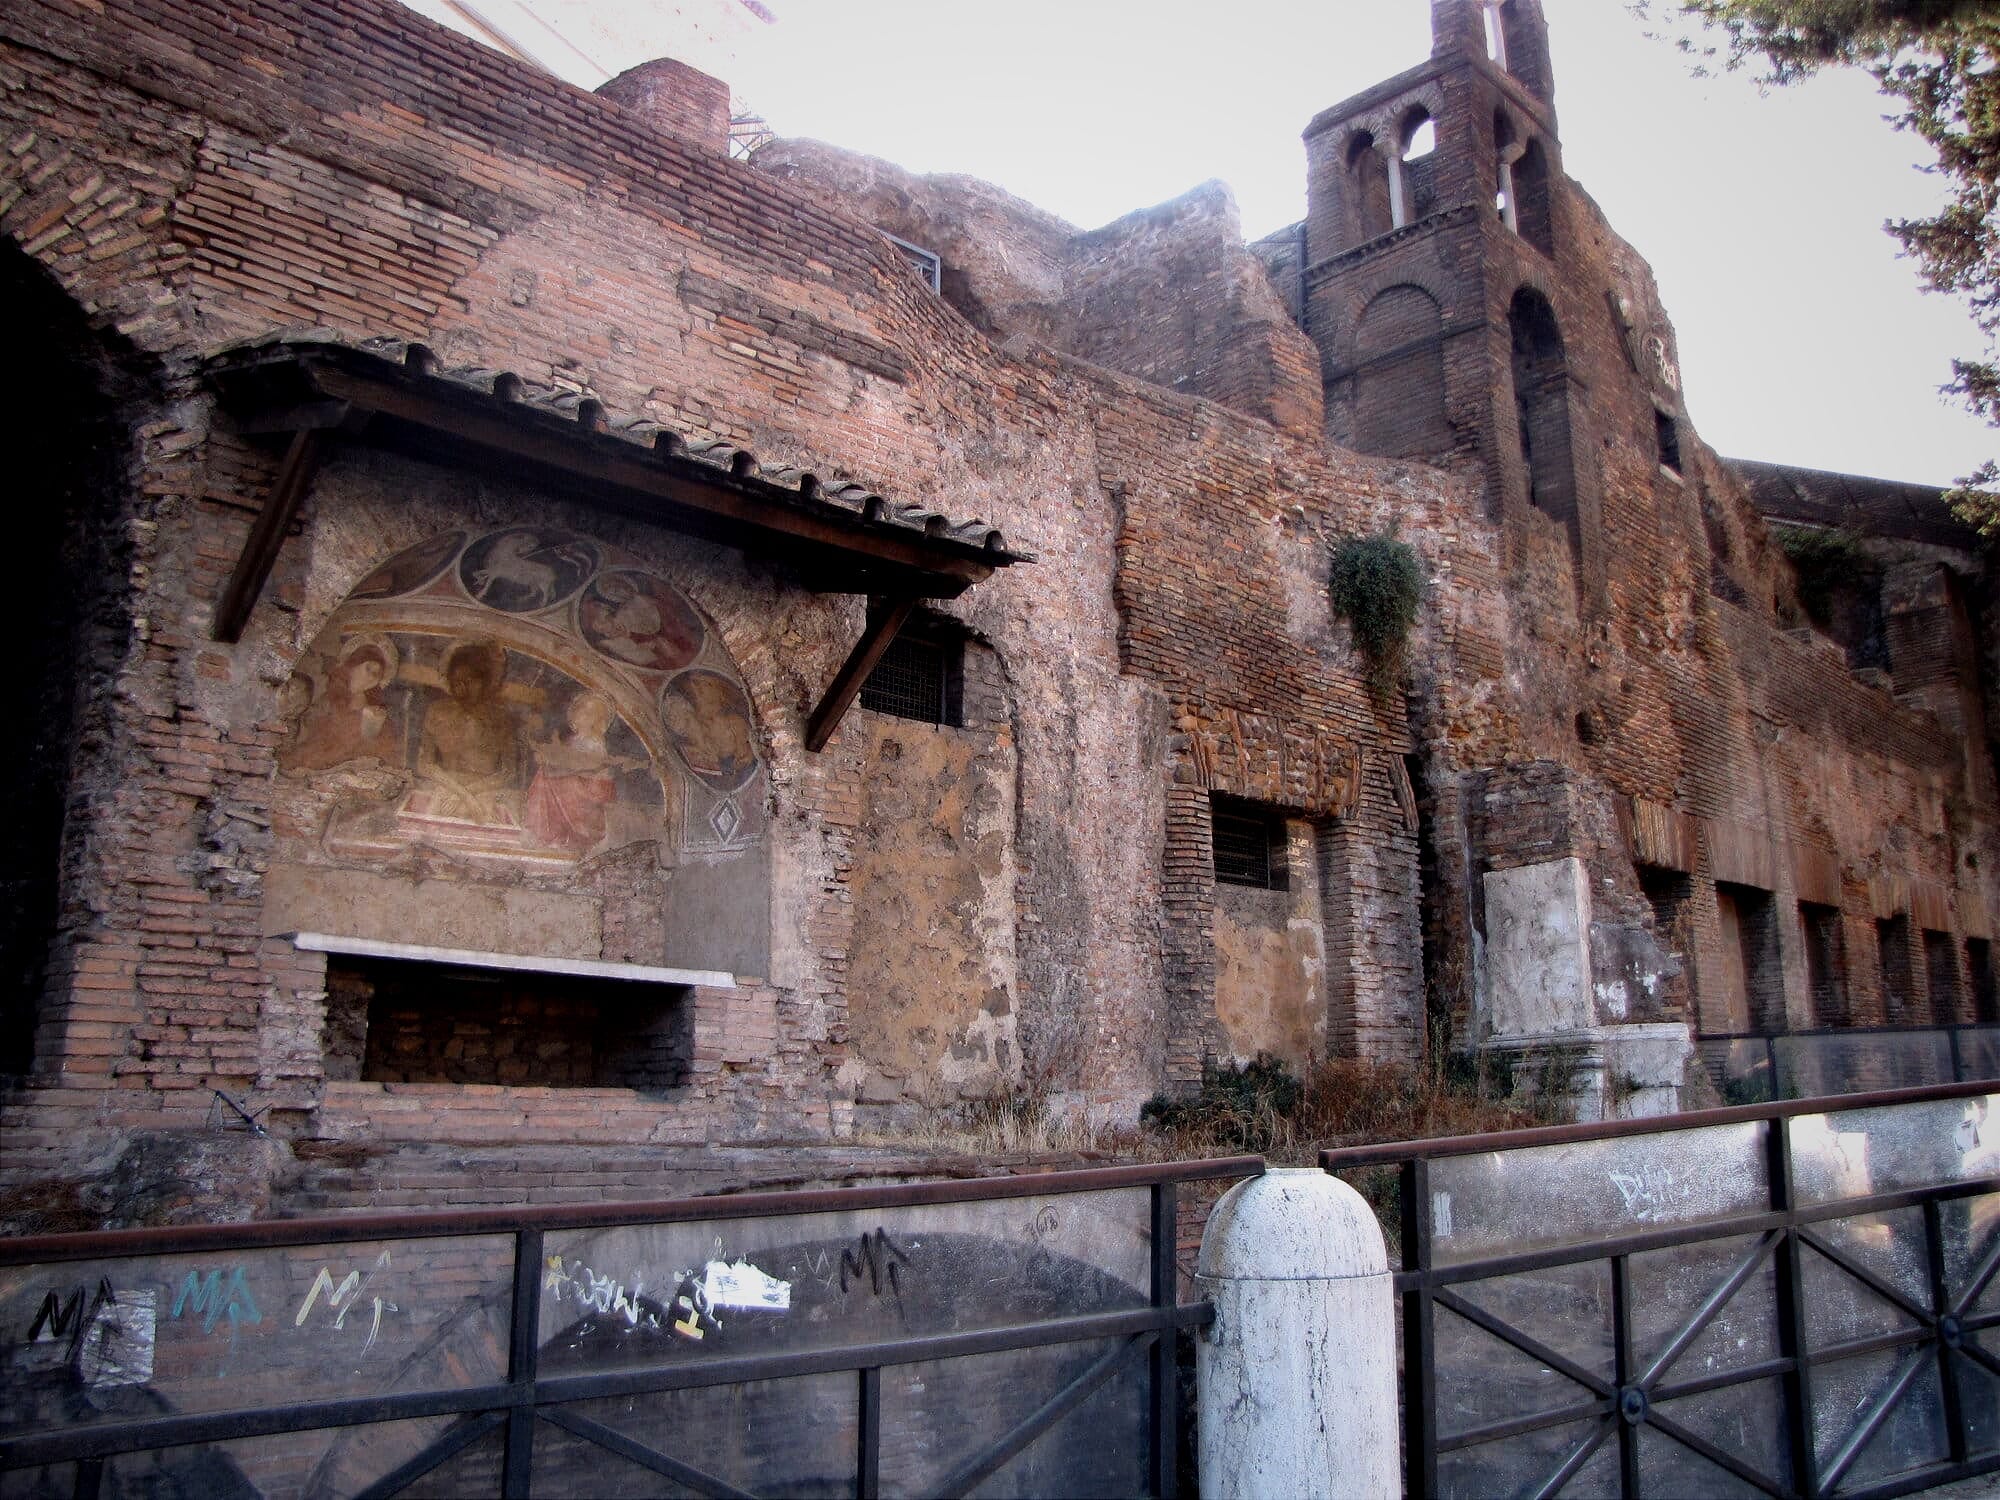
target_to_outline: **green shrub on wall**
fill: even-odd
[[[1388,694],[1400,676],[1406,640],[1421,603],[1423,580],[1421,567],[1414,548],[1390,535],[1343,538],[1333,556],[1329,589],[1334,610],[1349,622],[1356,645],[1370,663],[1369,686],[1379,697]]]

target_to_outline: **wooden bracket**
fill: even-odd
[[[324,456],[328,440],[328,428],[314,427],[295,432],[264,504],[256,518],[215,609],[211,634],[217,642],[232,643],[238,641],[252,609],[261,593],[304,494]]]
[[[865,681],[916,605],[915,598],[905,597],[892,600],[879,611],[872,614],[864,631],[833,679],[808,722],[805,743],[807,751],[818,754],[828,742]]]

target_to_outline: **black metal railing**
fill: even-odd
[[[1968,1023],[1926,1027],[1853,1027],[1786,1033],[1704,1034],[1696,1043],[1703,1063],[1726,1104],[1744,1104],[1938,1085],[1953,1082],[2000,1080],[2000,1023]]]
[[[1067,1488],[1173,1494],[1177,1451],[1176,1333],[1212,1319],[1210,1307],[1177,1299],[1177,1185],[1258,1174],[1263,1162],[1249,1157],[968,1181],[579,1207],[346,1217],[0,1240],[0,1489],[77,1495],[172,1491],[210,1495],[394,1495],[422,1481],[425,1493],[529,1495],[648,1493],[663,1480],[704,1495],[1051,1492]]]
[[[1563,1127],[1326,1151],[1321,1165],[1350,1177],[1394,1170],[1400,1206],[1404,1451],[1409,1495],[1889,1496],[2000,1467],[2000,1112],[1983,1084],[1712,1110],[1660,1120]]]

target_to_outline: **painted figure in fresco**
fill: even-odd
[[[490,535],[468,549],[459,567],[461,581],[474,599],[491,607],[512,613],[530,613],[543,610],[573,595],[596,566],[596,553],[588,544],[561,533],[545,533],[529,528],[519,528]]]
[[[518,726],[502,695],[506,671],[506,650],[491,640],[469,640],[454,646],[445,658],[444,678],[449,697],[435,700],[426,711],[414,766],[420,782],[402,809],[406,816],[500,827],[518,827],[521,760]]]
[[[597,577],[585,593],[579,614],[583,636],[593,647],[614,659],[654,671],[672,671],[690,663],[702,648],[702,627],[692,609],[662,582],[631,570],[611,570]]]
[[[288,770],[319,770],[362,759],[396,760],[400,755],[399,735],[388,732],[390,714],[384,690],[395,674],[394,651],[379,638],[364,640],[349,647],[330,673],[324,697],[304,715],[297,740],[279,759]]]
[[[567,713],[568,732],[532,746],[537,768],[525,802],[525,826],[532,837],[541,847],[565,849],[580,855],[589,851],[605,838],[608,814],[617,797],[617,772],[642,769],[648,763],[611,754],[605,738],[617,719],[612,703],[600,694],[585,691],[572,701]]]
[[[749,704],[742,690],[729,678],[705,669],[695,669],[670,681],[661,697],[665,729],[690,772],[714,792],[728,794],[744,785],[758,766]]]

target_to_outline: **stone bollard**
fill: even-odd
[[[1197,1346],[1199,1492],[1208,1500],[1334,1496],[1346,1500],[1395,1500],[1401,1489],[1392,1283],[1381,1231],[1365,1200],[1347,1184],[1314,1168],[1277,1168],[1232,1187],[1211,1212],[1200,1247],[1195,1282],[1217,1313]]]

